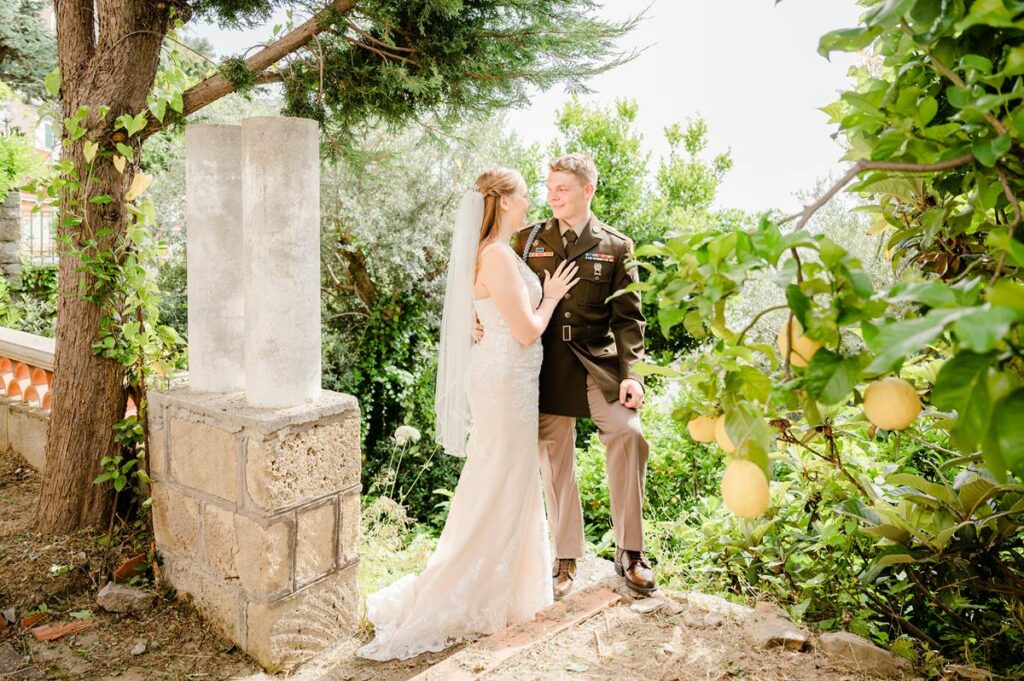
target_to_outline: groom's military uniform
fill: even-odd
[[[540,458],[547,489],[547,500],[558,559],[575,559],[583,556],[583,518],[575,467],[575,417],[592,417],[606,448],[607,470],[616,543],[621,550],[642,551],[642,505],[649,446],[641,432],[638,412],[619,403],[620,382],[629,377],[643,383],[632,367],[644,358],[644,321],[638,292],[620,292],[637,278],[637,270],[626,263],[632,256],[633,242],[592,215],[582,225],[568,226],[554,219],[518,232],[514,249],[543,281],[544,272],[553,272],[560,263],[568,259],[578,264],[580,282],[560,300],[542,337],[544,356],[540,376]]]

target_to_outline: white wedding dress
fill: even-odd
[[[422,653],[440,651],[457,642],[495,632],[513,624],[531,620],[537,612],[552,603],[550,557],[538,459],[538,398],[542,348],[539,340],[526,348],[516,341],[490,298],[474,301],[474,307],[486,330],[484,338],[470,350],[468,391],[473,424],[467,448],[467,456],[438,545],[420,575],[408,575],[367,598],[367,616],[375,628],[375,638],[356,652],[359,656],[375,660],[406,659]],[[543,295],[537,276],[517,257],[521,273],[535,308]]]

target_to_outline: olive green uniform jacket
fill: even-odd
[[[592,216],[574,245],[571,260],[578,264],[580,281],[559,302],[542,337],[544,356],[540,376],[540,413],[589,418],[586,383],[587,374],[593,377],[608,402],[618,401],[620,381],[632,378],[642,383],[642,377],[633,371],[633,366],[644,358],[644,320],[639,292],[626,292],[608,300],[610,296],[638,279],[636,267],[628,267],[626,262],[633,254],[633,241]],[[552,273],[566,257],[557,219],[552,218],[540,227],[525,256],[526,264],[543,280],[545,271]],[[534,226],[517,232],[514,249],[522,257]]]

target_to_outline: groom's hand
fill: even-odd
[[[644,393],[642,385],[634,379],[625,379],[620,382],[620,387],[619,402],[627,408],[637,410],[641,408],[643,404],[643,397]]]

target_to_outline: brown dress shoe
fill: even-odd
[[[657,590],[653,569],[642,551],[636,551],[617,549],[615,565],[616,573],[624,578],[626,585],[633,590],[643,594],[649,594]]]
[[[576,574],[576,559],[555,559],[553,566],[553,594],[556,601],[566,596],[571,590],[573,586],[573,581]]]

